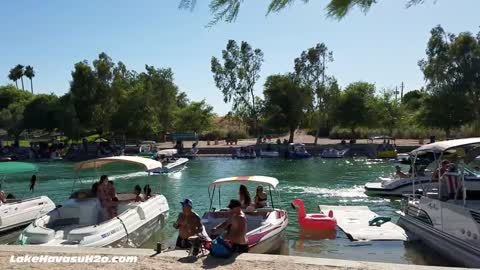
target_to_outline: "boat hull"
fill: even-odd
[[[398,225],[404,228],[410,234],[424,242],[424,243],[457,264],[468,267],[480,267],[480,250],[477,246],[473,246],[466,241],[459,239],[433,227],[414,217],[407,215],[402,215],[398,221]]]
[[[411,194],[413,191],[413,179],[399,179],[398,182],[392,185],[387,185],[383,186],[381,182],[374,182],[365,184],[365,192],[368,196],[372,196],[388,198],[400,198],[407,194]],[[467,199],[473,199],[477,200],[480,199],[480,179],[474,178],[465,178],[465,182],[467,189]],[[415,181],[415,189],[431,190],[438,189],[438,181],[430,181],[430,177],[425,177]]]
[[[9,203],[8,201],[0,206],[0,232],[3,232],[26,226],[27,225],[40,216],[49,212],[55,208],[55,204],[47,196],[43,196],[33,198],[21,200]]]
[[[87,218],[84,213],[93,213],[89,216],[95,218],[99,203],[96,199],[91,201],[87,204],[84,203],[76,205],[74,201],[67,201],[62,208],[53,211],[41,217],[25,229],[19,238],[19,244],[28,244],[50,246],[63,246],[74,247],[78,246],[93,247],[139,247],[150,238],[153,233],[162,228],[163,228],[168,217],[169,208],[166,199],[163,195],[157,195],[144,202],[134,205],[126,205],[127,209],[115,218],[93,225],[74,225],[69,229],[60,228],[56,229],[47,228],[44,224],[57,221],[63,224],[65,221],[74,219],[76,217]],[[74,212],[79,210],[79,215]]]

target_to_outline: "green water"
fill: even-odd
[[[297,213],[290,206],[290,201],[295,198],[300,198],[304,201],[307,212],[318,212],[318,205],[323,204],[348,205],[365,205],[378,214],[396,217],[395,211],[399,209],[399,203],[377,198],[369,198],[363,192],[363,185],[367,182],[374,180],[379,176],[387,175],[393,172],[394,163],[355,159],[323,160],[319,158],[291,161],[276,159],[236,160],[224,158],[204,158],[190,161],[185,169],[171,174],[150,176],[142,172],[133,172],[136,168],[121,166],[110,167],[101,170],[84,172],[77,177],[74,172],[72,163],[59,162],[39,163],[40,168],[38,185],[34,195],[47,195],[59,205],[69,196],[73,186],[73,179],[81,179],[76,182],[76,188],[81,186],[89,188],[93,182],[97,180],[101,174],[108,174],[110,179],[115,181],[117,192],[131,191],[136,184],[143,186],[148,183],[155,193],[165,194],[170,206],[170,217],[166,227],[149,240],[144,247],[151,248],[159,241],[165,246],[173,246],[177,234],[171,225],[180,209],[179,202],[185,198],[191,198],[194,203],[194,209],[201,215],[209,206],[207,184],[218,178],[239,175],[264,175],[276,177],[281,181],[278,187],[282,201],[281,207],[288,210],[290,221],[281,250],[283,254],[356,260],[437,265],[450,265],[428,248],[417,242],[405,243],[400,241],[352,242],[339,229],[334,240],[325,240],[323,236],[305,235],[301,233],[297,224]],[[2,188],[19,196],[28,195],[29,176],[18,176],[13,179],[6,180]],[[232,185],[228,188],[222,188],[222,200],[225,207],[230,198],[236,197],[238,185]],[[255,186],[249,186],[252,194]],[[215,198],[215,208],[219,204]]]

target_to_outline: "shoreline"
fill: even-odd
[[[463,268],[428,266],[370,262],[294,256],[259,254],[243,254],[227,259],[221,259],[208,256],[198,257],[188,257],[185,250],[175,250],[158,253],[150,249],[118,248],[96,248],[82,247],[62,248],[60,252],[58,247],[32,246],[0,245],[0,269],[26,269],[53,270],[69,268],[80,269],[113,269],[117,270],[136,269],[236,269],[280,270],[284,269],[293,270],[332,269],[391,270],[395,269],[414,270],[451,270]],[[138,256],[138,261],[134,263],[119,263],[115,264],[97,263],[82,264],[60,263],[10,263],[11,256],[21,256],[23,255],[46,255],[59,256],[88,255],[121,256]]]

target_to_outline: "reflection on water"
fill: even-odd
[[[373,181],[378,177],[390,174],[394,171],[393,163],[363,159],[350,159],[328,160],[317,158],[305,160],[261,159],[251,160],[234,160],[226,158],[204,158],[190,161],[184,170],[166,175],[149,175],[145,173],[132,173],[132,166],[114,166],[101,170],[91,170],[76,176],[73,169],[73,164],[63,162],[41,163],[37,190],[32,194],[28,192],[29,178],[12,179],[2,187],[19,196],[48,195],[57,205],[67,198],[72,189],[73,180],[78,179],[76,186],[87,188],[103,174],[107,174],[114,182],[118,192],[131,191],[136,184],[143,186],[149,184],[155,193],[161,193],[166,196],[171,210],[165,227],[153,235],[142,247],[154,248],[157,242],[161,242],[163,247],[173,247],[176,237],[176,231],[172,226],[180,209],[180,202],[185,198],[192,198],[195,211],[201,215],[209,208],[207,186],[214,179],[237,175],[268,175],[280,179],[279,189],[283,203],[281,207],[287,210],[290,222],[285,232],[285,240],[278,244],[280,253],[294,255],[369,261],[442,265],[450,265],[430,249],[417,242],[408,243],[393,241],[351,242],[341,230],[324,234],[301,231],[297,224],[297,212],[290,207],[291,200],[301,197],[308,213],[318,212],[318,206],[322,204],[347,205],[366,205],[379,215],[390,216],[396,221],[399,203],[377,198],[369,198],[364,193],[363,186],[366,182]],[[221,204],[225,207],[229,199],[237,196],[238,185],[222,186]],[[256,185],[248,185],[249,190],[253,193]]]

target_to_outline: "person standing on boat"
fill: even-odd
[[[248,191],[247,187],[244,185],[240,185],[239,190],[239,200],[241,203],[241,207],[244,209],[250,206],[252,201],[251,198],[250,194]]]
[[[113,202],[111,196],[110,198],[108,183],[108,179],[107,175],[102,175],[100,179],[99,183],[97,187],[97,196],[100,201],[100,202],[106,213],[108,219],[112,219],[115,215],[115,210],[114,208],[117,204]]]
[[[181,248],[183,249],[191,247],[191,243],[188,240],[189,237],[196,235],[203,232],[203,226],[201,222],[201,218],[192,210],[193,206],[193,202],[189,199],[185,199],[185,200],[181,202],[182,208],[182,212],[178,216],[176,221],[173,225],[174,228],[179,230],[179,234],[177,238],[176,245],[177,248]]]
[[[214,227],[212,233],[216,235],[216,232],[226,230],[227,232],[225,238],[232,243],[232,252],[237,253],[247,253],[249,249],[248,240],[246,236],[247,230],[247,222],[246,217],[242,209],[242,205],[240,201],[234,199],[230,201],[229,206],[231,216],[224,222]]]

